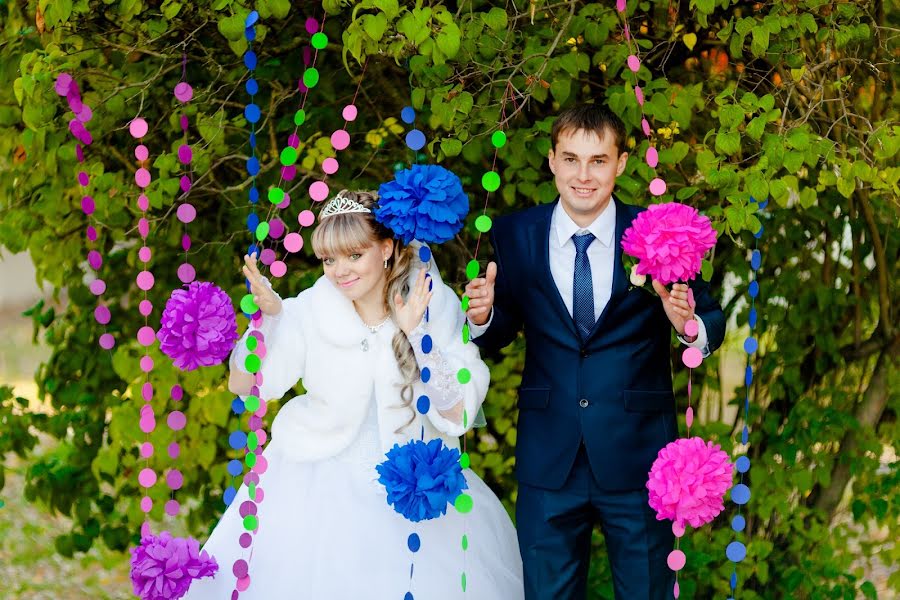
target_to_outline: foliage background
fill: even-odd
[[[669,191],[662,199],[688,202],[712,217],[722,235],[708,273],[731,319],[730,345],[738,348],[746,334],[749,248],[762,224],[761,322],[750,418],[751,490],[747,527],[748,557],[737,569],[744,598],[847,598],[877,596],[863,569],[872,556],[893,568],[900,558],[900,481],[896,455],[900,341],[896,319],[898,244],[898,21],[895,2],[800,0],[766,4],[741,0],[653,0],[629,3],[628,17],[645,63],[635,77],[624,65],[628,51],[613,3],[540,0],[399,3],[395,0],[304,2],[259,0],[259,66],[263,183],[275,184],[279,151],[293,127],[307,16],[326,17],[329,47],[318,55],[321,82],[310,92],[292,203],[284,219],[290,226],[307,203],[304,190],[331,149],[328,139],[361,78],[358,120],[350,126],[353,141],[332,186],[373,187],[390,176],[396,163],[437,160],[457,171],[480,207],[480,177],[491,165],[490,134],[501,124],[511,139],[497,160],[504,184],[487,209],[492,216],[556,198],[545,162],[553,114],[576,102],[604,98],[631,128],[630,159],[617,191],[624,200],[646,204],[652,171],[641,160],[646,149],[632,88],[641,84]],[[54,542],[61,556],[75,556],[99,543],[120,552],[133,543],[141,519],[136,482],[139,393],[136,230],[129,120],[141,113],[151,123],[153,292],[157,312],[174,286],[181,229],[171,217],[177,186],[178,109],[170,91],[180,79],[183,51],[195,94],[190,110],[196,181],[191,197],[201,216],[190,227],[200,279],[215,281],[239,299],[238,258],[248,244],[246,193],[247,124],[243,116],[242,25],[250,4],[236,0],[5,0],[0,5],[0,243],[13,252],[29,250],[40,278],[69,296],[63,313],[39,304],[26,315],[53,353],[36,375],[45,411],[0,391],[0,455],[17,455],[28,464],[24,498],[73,520]],[[179,495],[191,509],[178,526],[204,537],[222,509],[228,432],[236,427],[221,367],[180,375],[157,353],[154,380],[159,391],[178,381],[188,390],[188,421],[180,468],[191,475]],[[52,89],[59,71],[75,73],[94,112],[95,141],[88,154],[114,329],[119,343],[113,353],[95,352],[94,298],[87,288],[82,212],[65,106]],[[522,352],[521,340],[492,359],[493,382],[486,408],[489,426],[468,437],[474,467],[512,508],[515,498],[511,451],[516,441],[515,404]],[[723,550],[732,537],[729,509],[715,524],[686,538],[690,558],[681,584],[685,597],[726,597],[731,569]],[[699,369],[702,423],[697,432],[736,452],[743,392],[722,384],[722,352]],[[448,280],[461,289],[477,236],[472,225],[438,254]],[[411,101],[431,142],[418,158],[405,148],[397,115]],[[309,286],[320,271],[306,250],[291,260],[289,276],[277,285],[284,296]],[[611,598],[611,580],[598,535],[591,570],[592,598]],[[31,453],[39,434],[57,440],[50,452]],[[755,213],[749,197],[772,199],[765,213]],[[686,374],[676,369],[678,397],[685,398]],[[900,591],[900,572],[892,571],[888,595]],[[162,427],[153,436],[158,448],[169,441]]]

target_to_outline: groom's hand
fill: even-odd
[[[665,286],[656,280],[652,280],[652,285],[662,301],[664,310],[668,318],[679,335],[684,336],[686,322],[694,318],[694,310],[689,301],[688,290],[689,288],[687,284],[679,283],[674,284],[671,291],[667,290]],[[685,338],[689,343],[694,339]]]
[[[465,294],[469,299],[469,307],[467,314],[469,321],[476,325],[484,325],[489,320],[494,300],[494,289],[497,271],[497,267],[494,262],[490,262],[487,267],[485,278],[475,278],[468,283],[465,289]]]

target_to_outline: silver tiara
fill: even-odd
[[[360,203],[345,196],[341,192],[329,202],[321,212],[319,216],[320,220],[328,217],[340,214],[357,213],[369,213],[372,211]]]

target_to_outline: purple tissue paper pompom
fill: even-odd
[[[396,173],[395,180],[380,185],[378,207],[374,212],[376,220],[392,230],[399,239],[408,244],[414,239],[425,243],[438,244],[452,239],[462,227],[469,208],[469,200],[458,177],[450,171],[438,165],[415,165]]]
[[[395,511],[414,522],[438,518],[446,513],[448,503],[454,502],[461,492],[468,487],[459,462],[459,450],[447,448],[439,438],[428,442],[413,440],[402,446],[396,444],[386,455],[388,459],[375,467],[380,476],[379,481],[387,490],[387,502],[393,506]]]
[[[219,364],[226,360],[238,338],[235,312],[230,297],[213,283],[195,281],[185,288],[175,289],[167,302],[161,318],[161,325],[157,334],[162,352],[173,360],[174,365],[185,372],[203,366],[211,366]]]
[[[176,538],[166,531],[161,532],[158,537],[146,531],[142,536],[140,545],[131,549],[132,556],[130,573],[134,594],[145,600],[170,600],[182,598],[188,590],[193,580],[213,576],[218,570],[218,563],[204,551],[200,552],[199,542],[192,538]]]

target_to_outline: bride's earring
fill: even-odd
[[[384,261],[384,269],[387,269],[388,267],[388,262],[386,258]]]

